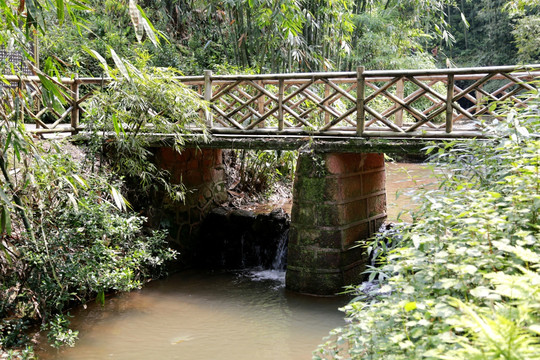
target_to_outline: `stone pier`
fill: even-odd
[[[311,151],[302,151],[299,156],[293,191],[293,203],[289,241],[286,283],[287,288],[293,291],[316,295],[331,295],[341,292],[344,286],[358,283],[367,261],[364,247],[358,245],[361,240],[369,239],[386,219],[385,167],[383,154],[329,153],[318,153]]]

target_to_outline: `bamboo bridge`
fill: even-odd
[[[228,198],[221,149],[234,148],[282,149],[300,149],[293,189],[293,203],[288,247],[287,288],[304,293],[324,295],[340,292],[343,286],[358,282],[368,259],[358,242],[372,237],[386,219],[385,165],[383,153],[407,151],[407,145],[420,147],[425,140],[440,140],[456,138],[482,138],[491,136],[490,123],[500,118],[500,109],[505,106],[526,107],[540,87],[540,64],[532,65],[477,68],[375,71],[358,68],[356,72],[335,72],[255,75],[215,75],[209,70],[201,76],[178,77],[173,80],[191,88],[210,105],[204,109],[197,109],[211,135],[211,141],[177,152],[169,146],[157,146],[153,151],[157,166],[170,172],[172,182],[182,182],[190,191],[185,204],[173,204],[157,199],[160,220],[167,219],[169,232],[176,242],[183,243],[187,229],[202,218],[212,206]],[[19,118],[34,123],[28,130],[40,136],[84,133],[85,103],[95,90],[105,87],[112,80],[101,78],[51,78],[40,75],[23,77],[5,76],[0,117],[6,125]],[[52,94],[43,88],[45,82],[56,85],[57,91]],[[191,133],[196,134],[204,129],[188,126]],[[17,95],[23,92],[32,95],[24,101]],[[56,96],[56,107],[49,99]],[[309,149],[300,148],[307,144]]]

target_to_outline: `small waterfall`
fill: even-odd
[[[287,257],[287,251],[288,233],[288,229],[281,234],[277,248],[275,257],[272,263],[272,270],[284,270],[286,265]]]
[[[288,215],[281,209],[275,210],[270,213],[262,213],[258,214],[245,210],[224,207],[220,207],[211,211],[204,220],[199,233],[196,264],[201,267],[217,268],[242,271],[247,274],[252,273],[255,279],[279,280],[284,283],[287,258],[288,237],[290,220]]]
[[[256,269],[249,270],[248,276],[255,281],[274,281],[274,289],[278,290],[285,286],[285,269],[287,261],[288,230],[288,228],[279,235],[274,258],[269,269],[264,269],[261,265]]]

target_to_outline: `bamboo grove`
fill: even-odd
[[[178,68],[187,75],[199,74],[206,68],[221,74],[234,73],[268,73],[334,71],[354,71],[359,64],[369,69],[399,69],[470,66],[512,65],[516,63],[536,63],[539,59],[537,39],[540,7],[533,2],[504,0],[471,2],[467,0],[362,0],[337,0],[333,1],[313,0],[213,0],[183,1],[163,0],[153,1],[143,0],[138,3],[163,37],[162,45],[156,49],[150,41],[138,42],[129,17],[129,1],[91,1],[90,5],[97,10],[84,13],[86,24],[81,31],[86,41],[82,42],[78,30],[66,24],[52,27],[46,37],[40,40],[42,58],[59,59],[70,71],[85,75],[99,76],[101,72],[98,62],[89,55],[75,50],[84,45],[106,55],[109,45],[122,57],[132,58],[141,52],[150,52],[152,65]]]

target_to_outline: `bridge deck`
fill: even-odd
[[[420,70],[366,71],[361,67],[356,72],[243,75],[215,75],[206,70],[204,76],[177,77],[176,81],[190,87],[209,103],[209,109],[199,111],[216,142],[269,142],[268,138],[280,145],[286,137],[290,144],[301,142],[301,138],[316,138],[332,143],[363,139],[363,144],[374,138],[386,138],[403,144],[406,139],[414,141],[429,139],[480,137],[488,135],[488,129],[482,121],[498,117],[497,111],[504,102],[523,107],[527,106],[531,92],[539,90],[540,64],[532,65],[477,68]],[[84,128],[84,106],[94,90],[113,80],[100,78],[48,79],[62,86],[65,105],[63,112],[48,106],[41,97],[45,92],[38,76],[21,77],[5,76],[5,80],[12,83],[11,87],[3,87],[3,106],[0,110],[0,118],[10,121],[24,112],[37,126],[29,130],[36,133],[76,133]],[[16,97],[25,92],[29,93],[34,101],[24,103],[23,112],[15,112]],[[52,119],[53,123],[45,123],[45,119]],[[80,96],[82,86],[86,95]]]

